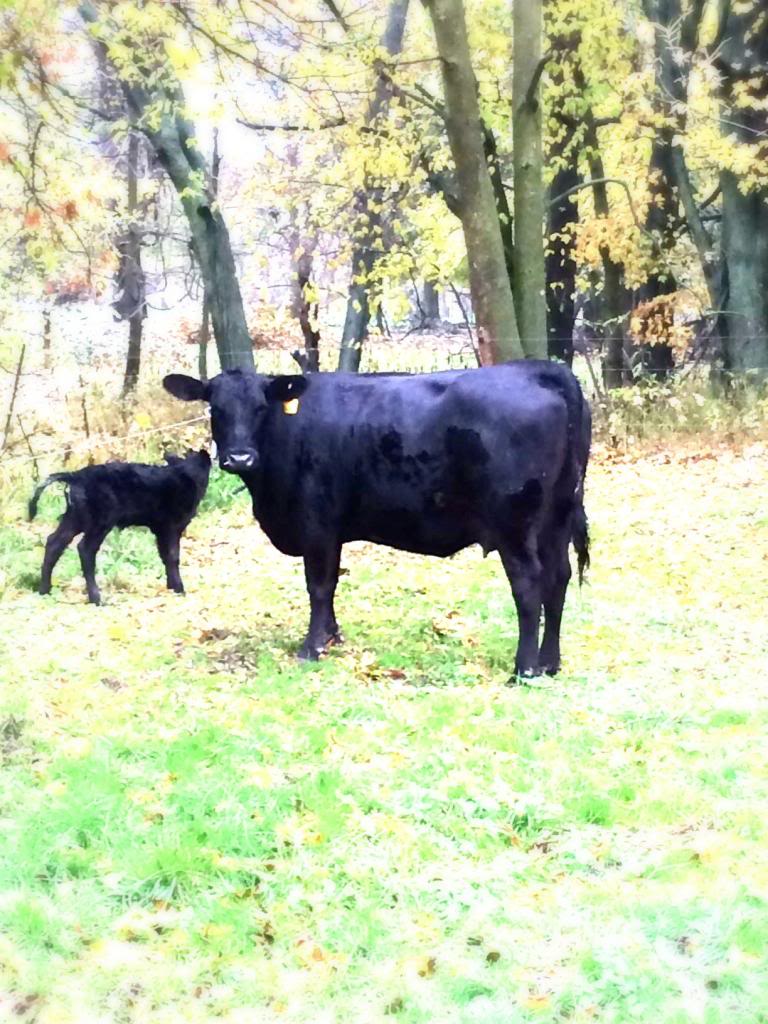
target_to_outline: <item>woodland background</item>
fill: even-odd
[[[717,381],[764,377],[768,366],[768,31],[764,6],[755,0],[557,0],[519,4],[450,0],[370,2],[339,9],[334,2],[81,3],[3,0],[0,75],[0,274],[0,354],[5,371],[17,368],[21,344],[28,343],[22,371],[57,358],[88,366],[96,355],[124,365],[122,391],[128,394],[141,378],[141,349],[197,343],[201,369],[253,364],[252,347],[302,346],[311,366],[357,368],[370,335],[387,341],[385,365],[403,337],[448,320],[462,331],[470,361],[548,354],[571,361],[573,346],[596,354],[594,387],[614,389],[649,373],[658,379],[690,360],[715,366]]]
[[[768,1001],[768,693],[768,514],[768,11],[759,0],[348,0],[0,1],[0,1019],[31,1024],[325,1024],[363,1020],[372,1024],[765,1024]],[[110,458],[149,461],[211,440],[205,410],[182,410],[158,386],[165,372],[239,366],[295,373],[297,366],[424,370],[537,354],[572,360],[592,402],[596,435],[586,484],[593,557],[587,585],[568,591],[562,674],[532,687],[506,687],[516,638],[512,602],[499,565],[473,549],[440,561],[364,544],[346,545],[337,605],[347,642],[311,668],[294,658],[307,616],[302,568],[267,543],[236,480],[217,471],[181,546],[186,598],[166,593],[148,531],[114,531],[99,554],[106,604],[87,606],[76,551],[62,557],[49,598],[36,594],[43,544],[64,504],[52,487],[34,524],[25,520],[33,483],[55,470]]]

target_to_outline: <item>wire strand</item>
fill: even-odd
[[[169,431],[175,428],[209,420],[207,414],[192,418],[119,436],[106,435],[106,438],[89,438],[82,442],[77,442],[60,449],[50,450],[33,455],[19,455],[0,458],[0,468],[10,463],[17,463],[32,462],[59,455],[70,454],[77,451],[86,451],[107,440],[110,445],[165,431]]]

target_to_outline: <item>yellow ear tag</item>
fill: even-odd
[[[297,413],[299,406],[299,400],[295,398],[283,402],[283,409],[285,414],[290,415],[294,415]]]

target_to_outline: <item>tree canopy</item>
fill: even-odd
[[[222,365],[251,365],[252,319],[267,307],[304,315],[303,329],[327,348],[363,343],[369,323],[402,320],[425,284],[471,294],[482,360],[540,351],[547,319],[550,354],[569,359],[576,328],[601,342],[606,384],[624,383],[638,347],[683,350],[697,329],[712,338],[712,356],[727,370],[765,375],[768,367],[768,115],[768,16],[759,0],[559,0],[544,5],[543,31],[520,20],[519,32],[540,33],[516,55],[512,7],[492,0],[416,3],[382,0],[360,7],[322,0],[226,3],[5,0],[0,7],[0,267],[6,323],[16,301],[66,295],[114,297],[128,226],[132,225],[154,288],[171,273],[204,291]],[[445,45],[467,46],[465,75],[452,81]],[[463,13],[462,39],[447,42],[438,17]],[[533,282],[522,352],[515,349],[519,317],[528,307],[520,292]],[[546,252],[546,308],[536,238],[538,223]],[[532,88],[529,98],[512,95],[516,67]],[[131,136],[137,181],[131,200],[126,182]],[[218,131],[222,175],[214,174],[213,129]]]

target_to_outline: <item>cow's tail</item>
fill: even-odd
[[[573,449],[577,463],[578,481],[575,493],[575,506],[572,524],[572,540],[577,556],[579,583],[583,584],[586,572],[590,564],[590,543],[588,521],[584,504],[584,487],[591,442],[591,413],[587,402],[577,384],[579,401],[578,434]]]
[[[51,473],[35,490],[29,502],[28,508],[29,518],[32,521],[36,516],[40,497],[45,489],[50,485],[56,482],[72,483],[75,475],[74,473],[67,472]]]
[[[568,414],[569,453],[571,461],[566,470],[567,487],[574,494],[571,533],[571,540],[576,551],[579,580],[582,584],[590,563],[588,521],[584,505],[584,485],[591,444],[592,423],[590,409],[577,379],[568,368],[552,363],[545,363],[540,378],[541,384],[558,392],[565,402]]]
[[[578,577],[580,585],[584,582],[586,571],[590,564],[589,546],[590,546],[588,522],[583,502],[583,492],[579,497],[572,523],[572,540],[577,556]]]
[[[579,582],[583,584],[590,562],[588,521],[584,504],[584,486],[591,445],[592,425],[591,411],[578,381],[570,370],[550,364],[547,369],[554,377],[553,381],[564,399],[568,410],[570,465],[568,469],[569,487],[573,487],[573,507],[571,531],[571,540],[576,551]]]

